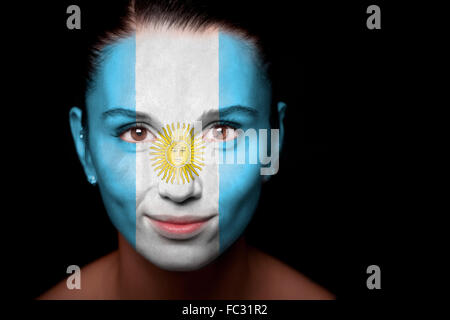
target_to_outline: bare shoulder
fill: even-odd
[[[39,300],[80,300],[103,299],[113,299],[114,289],[116,284],[110,279],[118,279],[115,276],[117,272],[117,251],[115,251],[90,263],[81,269],[81,289],[68,289],[66,284],[67,278],[65,279],[37,298]]]
[[[296,270],[277,259],[255,248],[250,248],[250,254],[251,260],[250,264],[256,280],[260,288],[261,296],[257,299],[304,300],[332,300],[336,299],[335,295],[327,290]]]

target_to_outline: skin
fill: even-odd
[[[179,272],[167,271],[156,267],[147,261],[132,248],[123,237],[119,237],[119,250],[112,253],[90,264],[82,269],[81,286],[82,290],[68,290],[64,280],[38,298],[44,300],[75,299],[99,300],[110,299],[114,300],[121,299],[166,300],[176,299],[181,300],[191,299],[234,300],[334,300],[335,296],[300,273],[270,256],[248,245],[242,237],[228,250],[212,263],[201,269],[189,272]]]
[[[82,290],[68,291],[64,281],[42,296],[42,299],[304,299],[332,299],[333,295],[294,270],[271,257],[247,245],[242,234],[252,216],[258,201],[261,185],[267,178],[260,175],[260,164],[220,165],[213,161],[207,163],[199,176],[189,184],[173,185],[160,180],[152,168],[146,152],[157,130],[165,124],[201,120],[208,154],[217,149],[222,155],[228,149],[225,140],[236,138],[237,149],[246,144],[233,135],[234,129],[269,128],[270,85],[250,43],[233,34],[221,32],[216,28],[195,32],[156,28],[143,28],[134,36],[124,39],[105,49],[106,54],[95,78],[94,86],[87,96],[89,128],[88,142],[79,138],[82,110],[73,107],[70,114],[71,126],[78,154],[87,176],[96,175],[107,212],[119,232],[119,250],[94,262],[82,270]],[[148,216],[161,212],[212,217],[203,231],[196,238],[181,241],[161,237],[150,225]],[[122,128],[131,121],[138,122],[136,114],[147,114],[144,129],[149,140],[134,141],[132,130]],[[114,111],[118,105],[135,114],[134,120]],[[281,138],[283,131],[284,103],[278,103]],[[229,106],[250,106],[255,112],[245,112],[238,107],[227,113]],[[220,135],[225,129],[226,137]],[[124,129],[118,134],[118,128]]]

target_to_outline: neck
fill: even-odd
[[[250,278],[248,258],[249,250],[244,238],[242,237],[231,247],[213,262],[198,270],[184,272],[163,270],[154,265],[142,256],[119,234],[119,290],[121,299],[178,299],[182,300],[189,299],[243,299],[246,293],[245,289],[249,287],[248,282]]]

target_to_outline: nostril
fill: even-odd
[[[182,205],[199,198],[199,196],[191,195],[175,195],[161,194],[162,197],[166,199],[174,202],[180,205]]]
[[[162,181],[159,185],[159,193],[161,197],[169,200],[174,202],[178,204],[184,204],[190,201],[201,198],[201,187],[193,183],[181,185],[168,184]]]
[[[173,201],[175,202],[179,205],[184,205],[192,201],[198,199],[194,197],[183,197],[185,198],[180,197]]]
[[[189,194],[184,195],[176,194],[178,195],[173,195],[169,196],[170,199],[178,203],[180,203],[184,202],[191,197],[189,197]]]

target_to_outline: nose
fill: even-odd
[[[165,198],[177,203],[182,203],[191,199],[199,199],[202,194],[202,187],[200,179],[193,179],[189,183],[181,184],[173,184],[169,182],[164,181],[160,181],[158,187],[159,195],[163,198]]]

